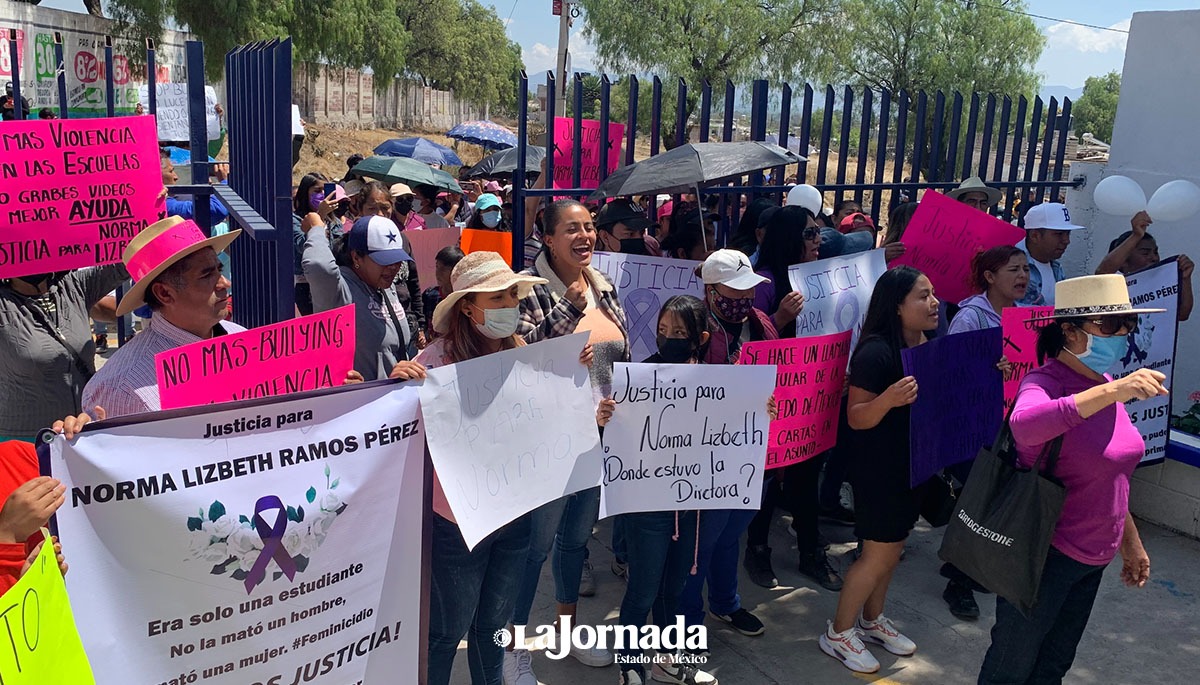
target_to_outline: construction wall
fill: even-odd
[[[446,130],[464,121],[481,118],[481,114],[476,108],[457,99],[452,92],[432,89],[412,80],[395,79],[384,92],[377,92],[374,75],[357,70],[310,64],[297,64],[293,77],[293,98],[306,122],[353,128],[385,128]]]

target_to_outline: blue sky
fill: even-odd
[[[1048,38],[1038,69],[1042,72],[1046,86],[1082,87],[1086,77],[1122,69],[1126,34],[1087,28],[1038,19],[1037,23]],[[522,46],[525,64],[531,75],[553,68],[557,45],[558,19],[551,14],[551,0],[482,0],[494,6],[502,20],[511,19],[506,27],[510,37]],[[1133,11],[1186,9],[1200,6],[1199,0],[1039,0],[1029,0],[1029,13],[1101,26],[1127,29]],[[582,36],[583,18],[575,22],[571,35],[572,64],[575,70],[591,70],[594,66],[594,49]],[[83,12],[82,0],[43,0],[42,6]]]

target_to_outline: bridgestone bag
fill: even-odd
[[[1016,467],[1016,450],[1009,424],[1006,420],[994,445],[980,450],[957,502],[953,517],[946,529],[939,555],[982,585],[1011,603],[1028,617],[1036,604],[1043,568],[1065,497],[1065,489],[1053,476],[1062,442],[1061,436],[1046,447],[1031,470]]]

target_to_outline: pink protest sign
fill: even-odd
[[[169,409],[280,395],[341,385],[353,365],[355,346],[355,312],[352,304],[340,308],[263,327],[198,342],[155,355],[155,364],[162,409]]]
[[[412,257],[417,266],[421,290],[437,286],[436,273],[436,255],[441,249],[458,244],[462,230],[454,227],[442,229],[427,229],[416,231],[407,231],[406,234],[413,251]]]
[[[70,120],[37,120],[4,122],[0,135],[0,279],[120,262],[125,247],[143,228],[160,217],[165,208],[158,196],[163,187],[154,121],[152,116]]]
[[[771,422],[766,468],[777,468],[810,459],[833,447],[836,441],[839,415],[846,371],[849,363],[851,331],[824,336],[753,342],[743,345],[739,364],[777,365],[777,380],[774,395],[777,404],[778,418]]]
[[[554,132],[554,188],[573,188],[573,150],[577,144],[581,149],[580,180],[579,188],[596,188],[599,184],[599,170],[602,157],[601,150],[600,122],[595,120],[581,120],[581,140],[576,142],[574,134],[574,118],[556,117]],[[624,124],[610,123],[607,157],[607,173],[614,172],[619,164],[621,147],[625,128]]]
[[[904,232],[902,240],[907,249],[906,253],[892,262],[890,266],[909,265],[921,270],[931,281],[940,300],[956,303],[974,294],[970,282],[971,261],[978,252],[1002,245],[1015,245],[1024,238],[1024,230],[933,191],[927,191]]]
[[[1001,314],[1003,339],[1002,354],[1012,365],[1013,373],[1004,383],[1004,405],[1006,415],[1011,410],[1022,379],[1028,372],[1037,367],[1036,343],[1038,331],[1048,320],[1033,321],[1037,317],[1043,317],[1053,312],[1053,307],[1011,307],[1003,310]]]

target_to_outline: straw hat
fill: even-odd
[[[488,293],[506,290],[514,284],[518,285],[518,297],[523,299],[529,295],[534,286],[548,284],[547,279],[514,273],[498,253],[485,251],[468,253],[454,268],[451,275],[453,291],[438,304],[433,313],[433,326],[435,331],[441,334],[447,333],[450,319],[455,313],[459,300],[468,293]]]
[[[946,196],[954,200],[958,201],[961,196],[969,193],[976,192],[985,193],[988,197],[988,206],[996,205],[1001,199],[1002,195],[1000,190],[987,186],[979,176],[973,176],[961,182],[958,187],[947,192]]]
[[[405,196],[413,196],[414,194],[411,188],[407,184],[401,183],[395,183],[389,187],[389,193],[393,198],[397,198]]]
[[[1055,308],[1053,313],[1041,318],[1075,318],[1161,313],[1167,310],[1159,308],[1134,308],[1131,304],[1125,277],[1119,274],[1108,274],[1087,276],[1063,280],[1055,285]]]
[[[194,253],[209,247],[220,253],[243,232],[239,229],[208,239],[194,222],[175,216],[153,223],[141,231],[128,245],[123,256],[123,261],[134,283],[121,300],[116,311],[117,316],[127,315],[145,303],[145,293],[150,284],[172,265]]]

